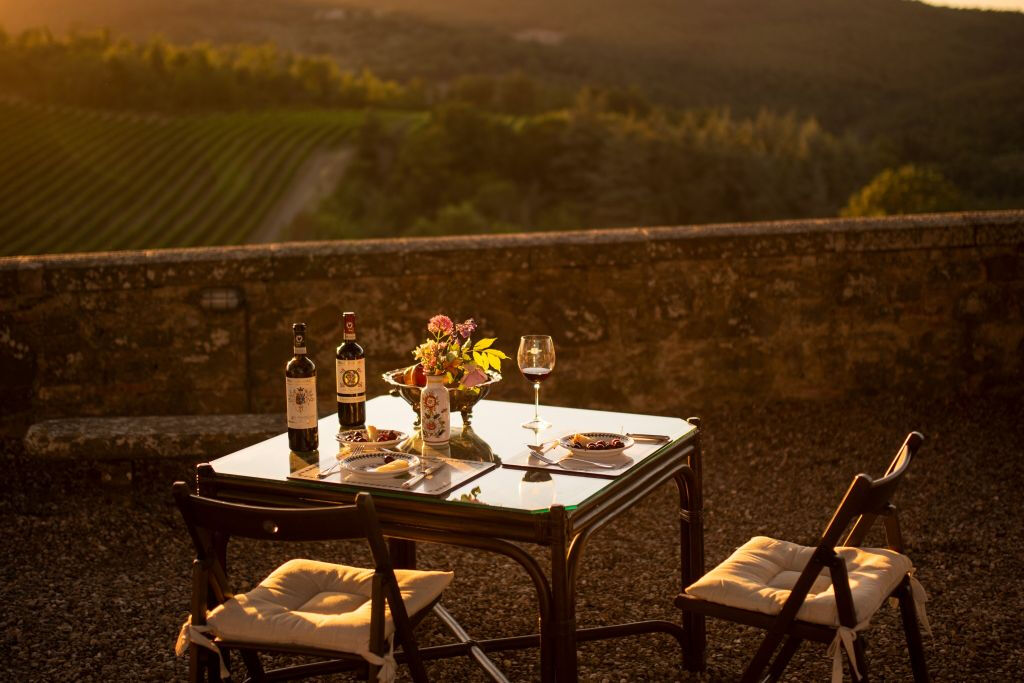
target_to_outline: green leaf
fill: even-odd
[[[496,340],[496,338],[484,338],[477,342],[473,347],[475,351],[481,351],[490,347]]]

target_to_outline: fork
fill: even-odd
[[[531,449],[531,455],[536,458],[550,465],[558,466],[569,471],[577,471],[563,465],[559,461],[554,461],[542,455],[541,451]],[[570,456],[575,461],[577,461],[600,468],[609,469],[619,469],[622,465],[595,462],[574,456]]]
[[[324,470],[321,470],[318,474],[318,478],[325,478],[329,476],[335,472],[339,468],[341,461],[339,461],[331,465]]]

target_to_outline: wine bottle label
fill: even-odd
[[[306,429],[315,427],[317,423],[317,408],[316,381],[315,377],[305,378],[294,378],[286,377],[287,409],[287,422],[288,428],[299,429]]]
[[[336,359],[337,400],[342,403],[357,403],[365,401],[366,394],[365,375],[365,359],[347,360]]]

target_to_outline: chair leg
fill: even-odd
[[[189,683],[200,683],[203,678],[202,672],[205,666],[201,659],[202,655],[201,648],[192,642],[189,646],[189,652],[188,665],[189,663],[188,679]]]
[[[406,657],[406,663],[410,671],[411,676],[416,683],[428,683],[428,677],[413,633],[409,630],[401,640],[402,647]]]
[[[745,671],[741,679],[741,683],[756,683],[761,680],[760,676],[762,672],[769,663],[772,655],[784,636],[784,633],[776,633],[769,631],[762,642],[758,650]]]
[[[773,661],[769,670],[768,680],[773,682],[778,681],[792,657],[802,643],[802,639],[796,636],[789,636],[784,643],[782,648],[779,653]]]
[[[851,669],[851,678],[860,683],[865,683],[868,681],[869,673],[866,655],[866,649],[867,645],[865,637],[863,633],[859,633],[854,641],[854,652],[856,659],[857,668],[859,672],[859,678],[852,673],[852,666]]]
[[[222,679],[220,673],[220,663],[217,656],[211,652],[209,653],[204,653],[204,657],[206,664],[207,676],[207,680],[213,683],[221,683]],[[221,652],[224,659],[225,666],[230,670],[230,652],[222,648]]]
[[[258,653],[252,650],[248,650],[242,649],[240,653],[247,670],[248,670],[251,681],[258,682],[264,680],[265,673],[261,662]]]
[[[929,678],[916,610],[914,599],[909,584],[909,578],[905,578],[896,591],[898,599],[915,683],[926,683]]]

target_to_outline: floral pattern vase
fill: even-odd
[[[450,437],[450,403],[448,391],[443,382],[443,375],[427,375],[426,380],[426,386],[420,391],[420,423],[424,444],[439,445],[448,444]]]

